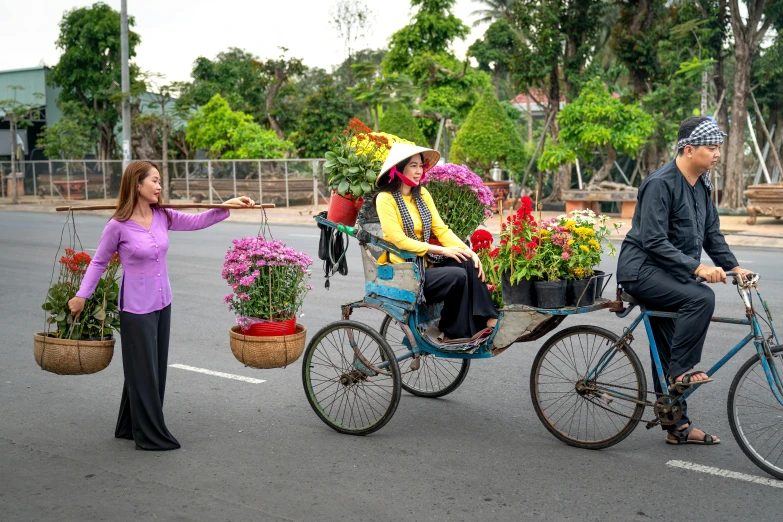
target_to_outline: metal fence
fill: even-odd
[[[219,202],[238,196],[248,196],[261,202],[287,206],[315,204],[326,195],[326,179],[323,169],[324,159],[203,160],[169,160],[168,165],[170,182],[169,200],[185,200]],[[118,196],[122,174],[122,161],[74,160],[18,161],[16,178],[18,195],[65,200],[113,199]],[[10,197],[13,185],[10,161],[0,162],[1,197]],[[160,160],[153,161],[160,165]]]

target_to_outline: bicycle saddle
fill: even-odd
[[[639,303],[634,297],[623,290],[621,295],[622,299],[630,304],[635,305],[639,305]]]

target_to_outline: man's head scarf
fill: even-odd
[[[720,130],[716,123],[711,120],[706,120],[695,127],[689,136],[678,141],[677,147],[679,151],[686,146],[719,145],[723,143],[726,133]],[[703,181],[708,190],[713,191],[713,186],[710,179],[710,170],[707,170],[702,176]]]

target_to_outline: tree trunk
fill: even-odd
[[[531,95],[527,94],[526,99],[527,121],[527,140],[529,144],[533,144],[533,118],[532,109],[530,101],[530,96]]]
[[[717,123],[720,129],[727,131],[729,128],[729,118],[728,114],[729,101],[724,93],[727,93],[726,85],[724,79],[724,62],[726,58],[722,45],[717,51],[713,72],[715,91],[715,99],[720,100],[723,96],[723,101],[717,115]],[[721,42],[726,42],[729,36],[726,34],[727,0],[719,0],[718,20],[721,34]],[[717,165],[719,173],[724,173],[726,164],[726,156],[724,153],[719,160]],[[727,151],[730,141],[730,137],[725,137],[722,149]]]
[[[497,66],[494,71],[493,82],[495,98],[499,100],[500,98],[499,82],[500,78],[500,71],[499,73]]]
[[[287,76],[284,72],[277,70],[275,73],[276,82],[270,86],[265,99],[267,118],[271,128],[274,130],[280,140],[285,140],[283,130],[272,114],[272,107],[275,99],[282,85],[286,81]]]
[[[10,125],[11,151],[10,155],[11,165],[11,184],[12,188],[11,192],[12,196],[12,203],[17,205],[19,197],[17,188],[16,169],[16,153],[15,155],[16,147],[16,122],[13,114],[9,119]]]
[[[166,123],[164,115],[164,119],[162,133],[162,177],[163,185],[162,187],[163,203],[169,202],[170,180],[168,165],[168,139],[169,131],[167,121]]]
[[[379,132],[379,123],[378,110],[377,106],[373,106],[371,110],[372,111],[373,121],[373,128],[375,132]]]
[[[609,177],[612,168],[617,157],[617,152],[608,142],[606,145],[606,153],[602,167],[593,175],[588,186],[591,187],[597,187],[603,181]]]
[[[560,98],[559,69],[553,66],[550,76],[550,86],[548,95],[549,101],[550,111],[555,111],[553,123],[550,127],[553,141],[556,144],[558,140],[559,132],[559,126],[556,121],[557,115],[559,111]],[[554,175],[553,182],[553,190],[547,200],[558,202],[563,200],[562,191],[570,189],[571,182],[571,164],[569,163],[560,167]]]

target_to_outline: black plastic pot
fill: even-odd
[[[567,306],[578,306],[580,307],[592,305],[595,300],[595,288],[596,278],[587,278],[589,279],[573,280],[567,280]]]
[[[534,282],[537,302],[537,307],[545,309],[556,309],[565,307],[566,303],[566,299],[567,283],[565,279],[558,281],[538,281]]]
[[[608,284],[611,279],[612,274],[608,274],[603,271],[599,270],[594,270],[595,288],[595,298],[597,299],[601,297],[605,288]]]
[[[534,281],[530,280],[524,279],[512,285],[510,282],[510,272],[504,272],[502,275],[502,282],[503,300],[506,305],[519,305],[536,306],[536,302],[534,286]]]

